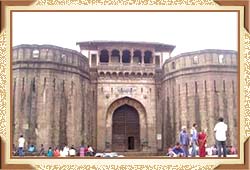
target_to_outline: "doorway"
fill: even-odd
[[[115,151],[120,151],[124,152],[125,151],[129,151],[133,150],[134,151],[139,150],[140,144],[140,130],[139,119],[139,115],[136,109],[130,106],[125,104],[116,109],[113,114],[112,123],[112,150]]]
[[[128,138],[128,150],[133,150],[134,148],[134,138],[135,137],[131,136],[129,137]]]

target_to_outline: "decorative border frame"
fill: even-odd
[[[67,6],[71,6],[80,5],[85,7],[88,6],[94,6],[101,5],[106,7],[111,6],[128,6],[137,5],[142,7],[151,6],[166,6],[170,5],[179,6],[177,5],[186,6],[192,6],[196,5],[203,6],[214,6],[217,4],[228,6],[244,6],[244,25],[246,30],[244,33],[244,39],[240,40],[245,42],[243,45],[245,48],[241,56],[244,56],[241,67],[244,71],[244,77],[242,77],[244,86],[243,92],[245,101],[244,105],[245,111],[244,115],[245,133],[245,139],[250,137],[250,117],[249,106],[248,104],[250,100],[248,94],[250,91],[247,86],[250,86],[250,81],[248,81],[248,75],[250,71],[250,49],[250,36],[249,32],[250,27],[249,18],[249,14],[250,0],[177,0],[127,0],[121,0],[117,1],[113,0],[92,0],[94,1],[86,0],[36,0],[38,1],[30,0],[0,0],[1,17],[0,30],[1,31],[0,38],[0,132],[1,138],[6,139],[7,115],[6,117],[7,109],[7,96],[6,92],[7,76],[7,66],[6,68],[7,61],[6,57],[8,56],[7,46],[8,36],[5,29],[6,21],[5,11],[8,6],[28,6],[32,4],[39,7]],[[4,144],[4,140],[1,139],[0,144],[1,144],[0,151],[0,169],[35,169],[33,168],[41,169],[90,169],[198,169],[213,169],[211,168],[220,169],[250,169],[249,162],[249,155],[250,143],[248,139],[244,145],[244,163],[235,165],[229,164],[228,165],[224,164],[216,167],[211,162],[211,165],[147,165],[73,165],[36,165],[33,167],[31,165],[19,164],[6,164],[6,156]]]

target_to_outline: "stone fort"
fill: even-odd
[[[230,50],[209,49],[184,53],[172,57],[171,53],[176,46],[166,44],[145,42],[101,41],[76,42],[80,48],[80,52],[51,45],[32,45],[22,44],[12,48],[12,129],[13,143],[17,144],[18,137],[23,134],[27,142],[39,146],[44,143],[45,148],[65,144],[77,146],[82,144],[91,145],[98,151],[137,152],[147,152],[154,153],[165,151],[167,147],[174,145],[179,139],[179,133],[183,125],[187,127],[189,133],[193,123],[198,123],[198,131],[207,127],[208,140],[208,146],[215,144],[213,128],[220,116],[224,117],[225,121],[228,125],[228,137],[227,144],[237,146],[238,119],[237,107],[238,103],[237,52]]]

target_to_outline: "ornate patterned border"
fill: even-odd
[[[200,169],[201,167],[200,165],[95,165],[97,166],[87,165],[80,166],[74,165],[67,165],[63,166],[57,165],[54,166],[50,165],[39,165],[41,166],[36,166],[37,168],[42,170],[47,169],[68,169],[75,170],[79,169],[94,170],[98,169],[105,170],[123,170],[127,169],[132,170],[187,170]],[[213,168],[215,166],[211,165],[207,165],[202,167],[202,170],[209,170]]]
[[[149,5],[157,5],[161,6],[168,5],[190,5],[188,6],[197,5],[217,5],[211,0],[149,0],[117,0],[119,1],[111,0],[93,0],[95,1],[87,0],[38,0],[35,5],[40,6],[46,6],[61,5],[65,6],[70,5],[123,5],[138,5],[142,6]],[[148,165],[36,165],[35,168],[40,169],[103,169],[177,169],[210,169],[214,168],[214,165],[156,165],[152,166]],[[6,129],[7,125],[6,120],[6,83],[6,58],[7,54],[6,43],[7,45],[6,33],[4,30],[0,35],[0,134],[2,138],[6,139]],[[249,101],[250,96],[248,95],[250,90],[249,72],[250,72],[250,34],[245,31],[244,40],[244,44],[245,48],[244,55],[244,69],[245,75],[244,79],[245,87],[244,85],[245,101],[245,112],[244,116],[245,120],[245,136],[247,139],[250,135],[250,122]],[[3,151],[1,148],[1,155],[3,155]],[[15,168],[20,168],[23,166],[19,166]],[[3,159],[1,159],[2,164],[3,163]],[[0,168],[3,168],[2,165]],[[7,166],[7,168],[11,168]]]
[[[244,90],[245,98],[245,116],[244,114],[245,122],[245,136],[246,138],[250,137],[250,95],[249,97],[250,91],[250,34],[246,32],[245,31],[244,39],[245,37],[244,42],[245,49],[244,54],[244,70],[245,74],[244,78],[245,82]]]
[[[36,5],[43,6],[50,5],[48,6],[55,5],[86,5],[84,6],[91,5],[145,5],[151,5],[149,6],[156,5],[160,6],[171,5],[216,5],[213,0],[116,0],[118,1],[112,0],[38,0],[36,4]]]
[[[0,133],[1,137],[6,138],[6,127],[7,125],[6,120],[7,122],[6,113],[6,82],[7,84],[6,77],[6,61],[7,51],[6,47],[7,42],[6,33],[4,30],[0,35]]]

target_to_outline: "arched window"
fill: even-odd
[[[120,54],[119,50],[115,49],[113,51],[112,49],[111,56],[111,62],[114,63],[120,63]]]
[[[122,62],[125,63],[130,63],[131,59],[131,55],[129,50],[124,50],[122,54]]]
[[[133,63],[141,64],[142,60],[142,58],[141,51],[139,50],[135,50],[133,56]]]
[[[144,63],[153,63],[152,56],[152,52],[150,51],[145,51],[144,56]]]
[[[100,62],[104,62],[105,63],[109,62],[109,54],[108,50],[104,49],[105,50],[101,50],[100,58]]]
[[[99,74],[102,78],[103,76],[104,78],[105,74],[104,72],[100,72]]]
[[[116,77],[117,75],[116,71],[115,73],[114,71],[112,74],[112,77]]]

